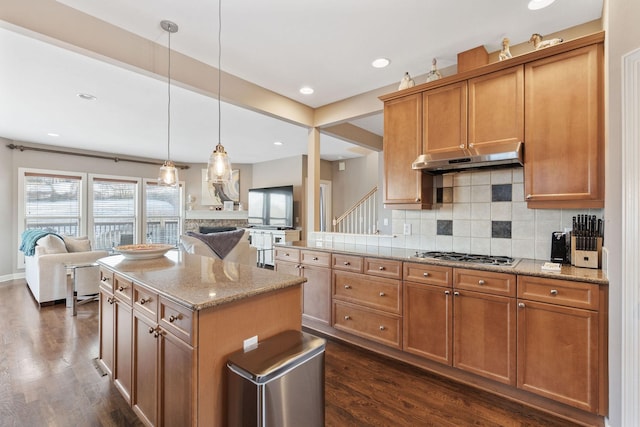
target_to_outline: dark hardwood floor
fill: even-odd
[[[63,303],[39,309],[23,280],[0,285],[0,426],[140,426],[138,419],[106,377],[95,368],[93,360],[98,354],[98,304],[94,302],[79,306],[77,317],[73,317]],[[407,365],[401,364],[340,343],[328,341],[326,355],[326,426],[568,426],[572,424],[480,391],[443,379]]]

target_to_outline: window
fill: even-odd
[[[90,231],[93,235],[94,249],[102,249],[107,250],[116,246],[136,243],[140,240],[137,237],[139,232],[138,227],[139,186],[140,180],[136,178],[125,178],[90,175],[91,185],[89,210],[92,214],[89,225]]]
[[[29,171],[21,169],[20,173],[22,194],[21,201],[21,232],[28,229],[39,228],[60,234],[75,236],[80,236],[83,232],[82,200],[83,174],[77,174],[58,171]]]
[[[154,180],[145,180],[144,188],[145,194],[145,234],[147,243],[161,243],[173,245],[177,245],[181,234],[182,222],[182,216],[183,184],[173,187],[161,186]]]

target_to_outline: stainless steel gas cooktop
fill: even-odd
[[[518,260],[510,257],[459,253],[455,252],[425,251],[416,251],[414,258],[428,259],[427,258],[449,261],[489,265],[506,266],[514,266]]]

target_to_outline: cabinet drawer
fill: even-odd
[[[337,254],[332,254],[332,269],[350,271],[358,273],[363,273],[363,258],[358,256]]]
[[[109,293],[113,293],[113,272],[103,267],[100,267],[99,271],[100,275],[100,287],[109,292]]]
[[[159,322],[160,326],[174,335],[186,343],[193,346],[194,345],[195,329],[195,317],[193,312],[188,309],[168,300],[164,298],[160,297],[159,306]]]
[[[333,296],[335,298],[398,314],[401,313],[402,302],[400,281],[398,280],[379,278],[355,273],[343,272],[334,272],[333,285]]]
[[[599,285],[595,284],[537,277],[527,276],[518,276],[518,298],[567,306],[592,310],[599,310]]]
[[[133,306],[135,310],[145,315],[154,322],[157,322],[158,304],[158,295],[155,293],[137,283],[133,283]]]
[[[114,295],[118,300],[129,305],[132,305],[133,284],[131,281],[116,273],[114,273],[113,277],[113,281]]]
[[[281,247],[274,247],[274,258],[280,260],[288,261],[293,262],[300,262],[300,250],[296,249]]]
[[[334,302],[334,328],[348,332],[397,348],[401,348],[401,338],[402,334],[401,327],[402,322],[400,317],[395,316],[372,310],[355,305],[342,302]]]
[[[418,283],[449,287],[452,285],[452,268],[448,267],[438,266],[419,263],[412,263],[404,262],[404,273],[403,277],[405,281],[409,281]]]
[[[389,260],[374,258],[365,258],[364,263],[364,273],[377,276],[398,279],[402,279],[402,262],[400,261]]]
[[[463,289],[492,294],[516,297],[516,275],[512,274],[492,272],[488,271],[472,270],[454,268],[453,272],[454,276],[454,287],[458,289]]]
[[[312,265],[324,267],[330,267],[331,263],[331,254],[327,252],[316,251],[300,250],[300,263],[307,265]]]

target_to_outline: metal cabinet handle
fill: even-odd
[[[468,144],[469,148],[473,148],[474,146],[474,144],[472,143],[470,143]]]
[[[450,296],[450,291],[448,290],[447,290],[443,293],[448,296],[449,294]]]
[[[144,305],[146,303],[151,301],[151,298],[143,298],[139,301],[140,305]]]
[[[104,282],[108,282],[111,280],[107,277],[102,277],[101,281]]]
[[[481,285],[485,285],[485,280],[481,279],[479,280],[478,281],[478,285],[483,286]]]
[[[118,291],[122,292],[123,291],[128,288],[125,286],[119,286],[118,289]]]
[[[154,338],[158,338],[161,334],[159,330],[157,330],[153,335]]]
[[[346,289],[350,289],[352,288],[351,285],[345,284],[344,287]]]
[[[320,258],[316,257],[313,257],[312,260],[314,261],[316,261]]]
[[[150,326],[148,330],[149,334],[150,334],[154,333],[155,329],[156,328],[151,327]]]
[[[109,298],[108,296],[107,301],[110,304],[114,304],[115,300],[114,298],[110,297]]]
[[[344,264],[342,265],[349,266],[350,264],[350,262],[346,261],[342,263]]]
[[[550,292],[550,294],[554,296],[558,295],[558,290],[554,289],[553,288]]]
[[[379,330],[382,331],[386,330],[386,327],[382,325],[380,327],[379,325]]]
[[[454,296],[458,296],[461,294],[459,292],[455,291],[454,294]]]
[[[386,270],[385,269],[385,267],[383,266],[379,266],[379,270],[382,271]]]
[[[521,308],[525,308],[525,303],[521,302],[519,304],[518,302],[518,307]]]
[[[415,202],[420,202],[421,200],[418,196],[415,200]]]
[[[423,275],[423,277],[428,277],[429,276],[429,272],[424,272]]]
[[[465,148],[465,144],[460,144],[459,147],[460,149],[464,149]]]
[[[379,295],[380,297],[384,297],[386,294],[384,292],[380,292]]]
[[[531,193],[530,195],[529,193],[526,197],[526,199],[531,199],[532,197]]]
[[[348,315],[345,315],[344,318],[344,320],[349,320],[352,318]]]
[[[172,323],[176,321],[177,319],[178,321],[180,317],[179,315],[177,316],[171,315],[169,318],[169,322]]]

